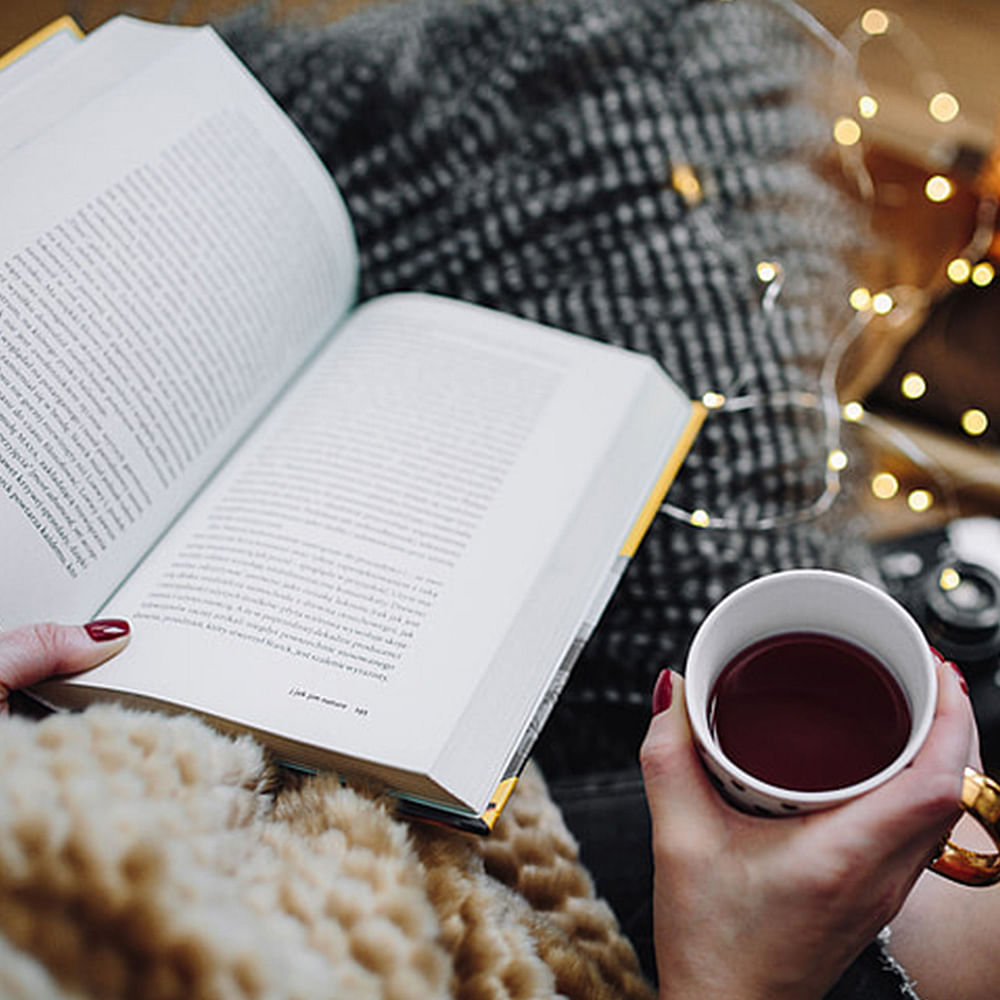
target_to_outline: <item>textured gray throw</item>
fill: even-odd
[[[391,4],[324,28],[265,30],[260,24],[229,28],[230,41],[309,137],[337,180],[354,220],[362,260],[361,295],[413,288],[456,296],[653,354],[693,397],[729,387],[745,372],[741,394],[812,388],[831,338],[844,321],[849,280],[841,256],[857,235],[848,207],[808,170],[808,158],[827,138],[826,123],[796,98],[814,52],[790,18],[749,2],[502,0],[496,2]],[[646,723],[651,685],[662,666],[680,667],[691,632],[713,603],[748,578],[786,566],[840,566],[849,554],[851,504],[841,496],[829,517],[775,530],[703,530],[661,516],[648,536],[552,719],[544,750],[549,774],[631,763]],[[798,509],[823,490],[826,454],[819,415],[781,405],[760,405],[744,412],[711,416],[669,496],[671,503],[745,521]],[[788,280],[772,311],[761,308],[763,288],[753,268],[760,259],[782,261]],[[701,181],[705,198],[693,207],[669,184],[675,166],[689,166]]]
[[[843,258],[857,240],[857,219],[836,193],[808,169],[808,162],[828,141],[827,125],[801,97],[802,84],[817,67],[818,49],[779,7],[740,0],[493,0],[427,3],[416,1],[384,6],[324,27],[276,26],[254,17],[223,26],[232,45],[303,130],[332,172],[348,203],[361,249],[361,297],[408,288],[456,296],[652,354],[694,398],[714,389],[756,396],[815,388],[822,360],[844,321],[850,274]],[[864,568],[867,559],[849,489],[819,518],[762,531],[756,521],[804,507],[823,490],[827,450],[818,414],[774,402],[710,417],[669,496],[672,504],[739,521],[744,527],[716,532],[662,516],[654,524],[546,727],[537,755],[550,779],[631,767],[647,724],[651,685],[662,666],[680,667],[692,632],[709,608],[734,586],[770,570],[800,566]],[[874,947],[834,995],[911,996]],[[753,268],[760,259],[781,261],[787,281],[771,308],[761,308],[764,289]],[[674,168],[691,168],[703,195],[687,199],[669,183]]]

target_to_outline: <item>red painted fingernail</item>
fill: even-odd
[[[664,669],[659,674],[654,687],[652,701],[652,712],[654,716],[669,709],[672,701],[673,691],[672,672],[668,669]]]
[[[945,656],[932,645],[928,645],[934,655],[938,661],[942,663],[947,662]]]
[[[952,668],[958,678],[963,693],[967,696],[969,695],[969,690],[967,682],[961,670],[955,662],[951,661],[946,661],[948,666]]]
[[[101,619],[86,623],[84,627],[91,639],[96,642],[110,641],[122,638],[128,635],[130,631],[130,626],[128,622],[122,619]]]

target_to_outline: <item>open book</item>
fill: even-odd
[[[303,137],[211,30],[171,27],[119,18],[34,65],[29,51],[17,77],[0,83],[0,522],[7,571],[0,577],[0,625],[113,616],[131,619],[134,639],[124,653],[92,671],[35,691],[51,707],[77,708],[100,698],[198,713],[222,728],[252,732],[292,765],[379,779],[409,807],[475,829],[491,826],[572,663],[651,520],[697,429],[702,411],[649,358],[465,303],[412,292],[354,305],[359,260],[347,210],[331,179]]]

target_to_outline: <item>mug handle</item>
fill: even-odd
[[[1000,882],[1000,853],[986,854],[972,851],[946,841],[941,852],[929,866],[935,872],[956,882],[976,886],[986,886]],[[960,803],[963,809],[973,817],[988,834],[1000,852],[1000,784],[989,777],[966,766],[964,773]]]

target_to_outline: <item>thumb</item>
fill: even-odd
[[[130,639],[129,623],[120,619],[102,619],[80,627],[47,623],[20,627],[0,632],[0,714],[6,713],[8,695],[13,691],[55,676],[74,673],[94,667],[121,651]]]
[[[702,840],[714,823],[723,821],[721,814],[730,810],[723,803],[702,765],[693,741],[684,702],[684,680],[677,674],[664,672],[657,686],[658,710],[651,721],[640,751],[640,756],[647,799],[654,828],[669,836],[691,835]],[[669,678],[672,697],[665,706],[662,693],[664,678]]]

